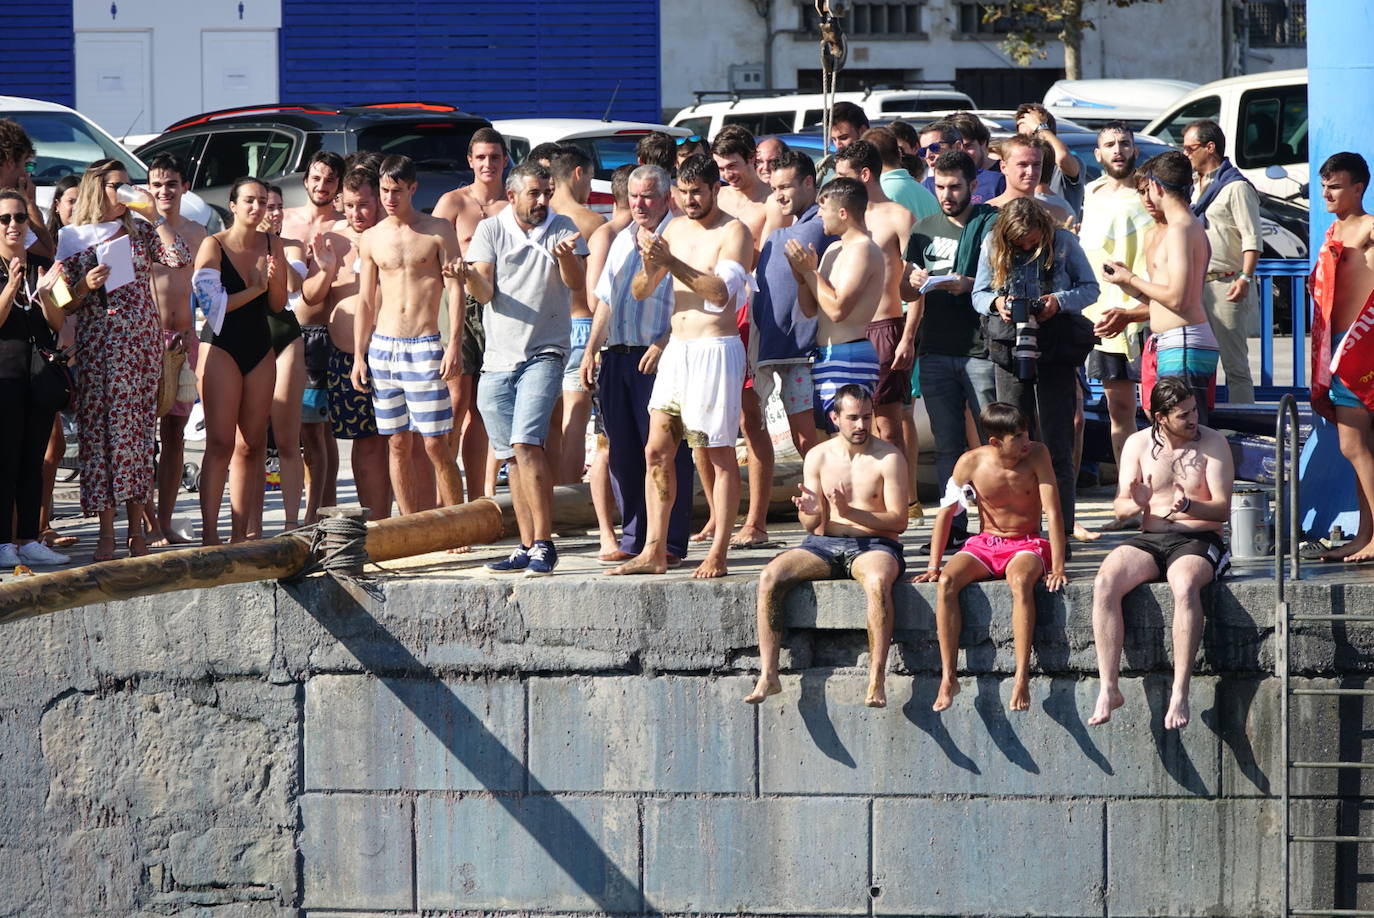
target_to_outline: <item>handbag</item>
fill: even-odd
[[[181,374],[186,361],[186,352],[181,346],[163,350],[161,374],[159,382],[156,416],[160,418],[168,414],[176,402],[181,386]]]

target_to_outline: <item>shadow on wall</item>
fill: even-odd
[[[437,737],[441,737],[448,752],[488,790],[505,790],[512,772],[524,775],[527,793],[543,794],[544,790],[515,755],[484,726],[481,716],[470,709],[392,634],[343,585],[331,590],[329,604],[306,602],[296,586],[283,583],[283,587],[370,672]],[[527,818],[531,812],[522,796],[499,793],[493,797],[598,908],[608,913],[623,912],[628,890],[640,896],[638,879],[626,876],[572,812],[552,795],[541,796],[536,818]],[[651,904],[644,900],[636,911],[655,912]],[[386,678],[388,674],[404,674],[404,678]],[[314,606],[324,606],[323,614]]]

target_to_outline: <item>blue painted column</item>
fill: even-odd
[[[1333,153],[1345,151],[1357,152],[1374,162],[1374,43],[1374,5],[1365,0],[1322,0],[1308,3],[1309,155],[1312,197],[1312,215],[1310,231],[1311,252],[1315,252],[1332,220],[1321,200],[1318,170],[1322,162]],[[1374,206],[1366,195],[1366,208]]]
[[[1345,151],[1357,152],[1374,162],[1374,48],[1369,41],[1374,32],[1374,6],[1366,0],[1322,0],[1307,3],[1308,37],[1309,168],[1311,195],[1310,250],[1314,257],[1332,220],[1321,198],[1319,170],[1321,163],[1333,153]],[[1349,536],[1358,526],[1353,470],[1340,454],[1335,427],[1317,418],[1303,453],[1299,476],[1302,484],[1301,519],[1304,529],[1314,536],[1324,536],[1333,525],[1340,525]],[[1366,194],[1365,207],[1374,206],[1374,200]]]

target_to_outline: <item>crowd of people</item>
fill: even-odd
[[[1177,671],[1165,726],[1187,725],[1189,679],[1201,629],[1200,593],[1228,564],[1222,540],[1234,472],[1225,440],[1205,426],[1221,364],[1234,401],[1252,400],[1245,329],[1255,314],[1254,272],[1260,248],[1256,191],[1225,157],[1226,139],[1211,120],[1188,126],[1182,148],[1138,163],[1132,132],[1119,122],[1100,129],[1095,152],[1103,174],[1090,184],[1042,106],[1022,105],[1015,134],[995,142],[978,116],[963,112],[929,124],[871,127],[861,108],[840,102],[829,115],[836,153],[821,165],[778,140],[729,126],[709,140],[648,133],[612,179],[615,206],[608,218],[588,208],[593,162],[575,145],[542,144],[516,165],[496,130],[477,130],[467,150],[474,181],[441,197],[431,216],[415,208],[416,166],[404,156],[314,154],[303,178],[308,204],[283,211],[282,190],[250,175],[232,185],[229,227],[213,235],[180,214],[186,167],[165,155],[150,163],[147,189],[133,189],[120,162],[102,161],[58,185],[46,224],[24,170],[34,148],[17,125],[0,119],[0,381],[14,424],[0,471],[0,565],[65,563],[46,517],[62,438],[47,380],[65,345],[74,355],[70,397],[79,423],[82,513],[100,517],[96,561],[116,556],[115,511],[124,504],[129,555],[189,538],[174,522],[188,413],[198,393],[205,415],[205,449],[199,493],[202,544],[220,542],[223,493],[229,488],[230,542],[262,536],[266,450],[276,444],[287,529],[310,522],[335,499],[339,440],[349,440],[358,499],[375,520],[492,494],[503,465],[519,527],[519,546],[489,569],[543,576],[557,568],[552,486],[587,478],[599,521],[600,559],[611,575],[659,574],[682,565],[694,541],[706,545],[694,577],[725,576],[731,547],[769,545],[766,514],[776,460],[763,409],[777,397],[803,468],[796,506],[807,537],[764,567],[757,594],[762,671],[750,703],[779,692],[780,597],[799,581],[852,576],[869,596],[870,704],[882,706],[894,583],[907,572],[902,535],[917,518],[915,399],[924,399],[943,496],[918,581],[937,582],[942,675],[936,711],[958,694],[959,591],[971,581],[1005,577],[1013,588],[1016,671],[1011,708],[1026,710],[1035,585],[1062,588],[1072,541],[1098,538],[1075,519],[1087,379],[1103,386],[1118,474],[1115,527],[1141,530],[1110,553],[1096,576],[1093,613],[1103,685],[1091,723],[1105,722],[1120,703],[1121,596],[1145,580],[1167,579],[1173,591]],[[1338,215],[1316,300],[1337,335],[1359,319],[1374,278],[1364,159],[1340,153],[1321,172],[1328,202]],[[1361,481],[1362,529],[1340,557],[1374,556],[1374,460],[1368,407],[1325,368],[1338,337],[1313,365]],[[711,511],[704,528],[690,528],[694,471]],[[739,529],[742,437],[749,497]],[[1363,253],[1363,269],[1341,267],[1350,248]]]

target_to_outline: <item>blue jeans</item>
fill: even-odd
[[[964,418],[966,405],[971,411],[976,422],[983,408],[995,400],[994,364],[989,359],[928,353],[921,355],[919,362],[919,379],[935,445],[937,486],[942,492],[959,457],[967,449]]]
[[[550,351],[529,358],[510,371],[484,371],[479,380],[476,400],[494,452],[498,459],[509,459],[515,454],[511,444],[545,445],[553,405],[561,392],[565,358],[563,354]]]

